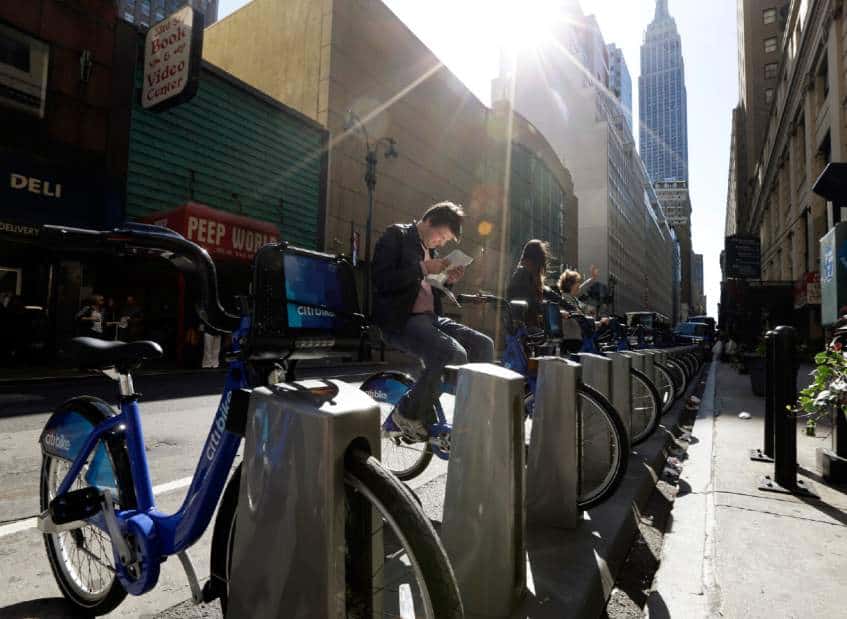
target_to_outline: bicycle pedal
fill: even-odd
[[[50,503],[49,508],[50,516],[55,524],[63,524],[80,520],[85,520],[97,514],[102,508],[103,492],[97,488],[91,486],[68,492],[53,499]]]

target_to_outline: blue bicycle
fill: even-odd
[[[629,444],[622,419],[607,398],[591,387],[580,382],[577,387],[577,416],[578,452],[581,463],[583,453],[591,453],[591,466],[581,466],[578,477],[578,506],[587,509],[601,503],[613,494],[626,472]],[[361,388],[380,404],[382,415],[382,463],[401,479],[407,480],[422,474],[434,456],[444,460],[449,458],[452,427],[439,400],[435,404],[427,442],[410,442],[393,422],[391,415],[397,403],[414,385],[414,378],[402,372],[390,371],[377,374],[365,380]],[[537,365],[532,357],[536,354],[553,354],[556,342],[551,342],[543,330],[530,330],[525,323],[526,302],[510,301],[491,295],[456,295],[462,304],[492,304],[501,312],[506,334],[504,355],[500,364],[527,377],[524,405],[527,424],[531,423],[534,406]],[[444,394],[453,394],[452,384],[448,379],[441,388]]]
[[[253,309],[240,318],[226,314],[218,302],[215,267],[205,250],[162,228],[135,227],[110,233],[45,227],[44,240],[71,250],[105,252],[116,256],[144,254],[166,258],[193,278],[199,292],[198,313],[209,329],[233,332],[233,350],[223,392],[184,502],[173,515],[157,509],[146,457],[139,404],[130,373],[144,362],[162,356],[162,347],[151,341],[124,342],[79,338],[73,341],[80,366],[99,370],[119,382],[119,411],[100,399],[84,396],[68,400],[51,416],[39,440],[43,454],[40,490],[41,510],[39,521],[52,571],[64,595],[80,615],[105,614],[117,607],[128,593],[139,596],[156,586],[162,563],[174,554],[182,561],[196,603],[220,598],[225,613],[233,542],[236,527],[241,465],[230,475],[244,431],[250,387],[279,379],[281,371],[292,381],[295,359],[338,353],[339,325],[327,320],[336,301],[356,304],[339,308],[356,316],[358,302],[333,298],[327,291],[354,290],[352,268],[332,256],[291,248],[284,244],[265,246],[256,257]],[[382,593],[381,606],[388,613],[404,607],[404,617],[463,617],[461,602],[451,568],[438,537],[409,490],[372,458],[364,445],[350,445],[345,459],[347,544],[347,617],[372,617],[374,594]],[[202,588],[186,551],[202,536],[220,502],[212,541],[211,578]],[[382,532],[385,553],[382,558],[356,552],[361,541]],[[340,330],[358,336],[359,324],[350,319]],[[294,315],[316,318],[307,324],[286,318],[294,308]],[[293,297],[298,290],[308,297],[302,302]]]

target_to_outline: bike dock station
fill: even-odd
[[[523,401],[525,378],[513,371],[491,364],[469,364],[459,368],[451,450],[445,494],[442,539],[456,576],[466,613],[486,617],[508,617],[523,596],[526,583],[525,548],[526,521],[525,451]]]
[[[379,455],[379,412],[375,402],[354,386],[338,381],[317,384],[314,392],[299,390],[285,384],[253,390],[246,420],[245,446],[231,572],[228,617],[345,617],[345,513],[344,460],[348,447],[355,441],[366,441],[375,457]],[[363,523],[361,556],[382,556],[382,534]],[[363,565],[367,581],[361,586],[378,591],[380,574]],[[373,615],[382,614],[381,596],[372,595]],[[328,389],[331,397],[327,400],[319,394]],[[362,517],[373,521],[373,517],[363,512]]]
[[[582,366],[582,378],[585,383],[598,391],[612,402],[622,419],[628,438],[632,437],[630,360],[625,356],[618,353],[609,353],[605,355],[599,355],[591,353],[579,353],[579,362]],[[590,460],[587,453],[585,460]],[[598,444],[596,448],[603,449]],[[588,467],[588,461],[583,464]]]
[[[534,413],[527,457],[527,519],[528,525],[559,528],[573,528],[577,526],[579,511],[577,507],[577,488],[579,464],[577,437],[577,411],[576,388],[581,376],[581,366],[575,362],[555,357],[543,357],[538,359],[538,380]]]

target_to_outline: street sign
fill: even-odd
[[[820,241],[820,276],[822,324],[828,326],[834,325],[841,316],[847,313],[847,222],[842,222],[835,225]]]
[[[734,235],[726,238],[726,278],[751,279],[759,279],[761,275],[761,261],[760,242],[759,238]]]
[[[142,108],[160,111],[190,100],[196,94],[199,78],[203,37],[204,17],[187,4],[150,28],[145,36],[144,67],[141,101]]]

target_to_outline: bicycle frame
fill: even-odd
[[[119,579],[129,593],[139,595],[153,588],[157,582],[161,557],[177,554],[191,546],[200,538],[210,523],[235,458],[242,437],[226,431],[225,427],[233,391],[248,386],[246,364],[239,357],[230,362],[224,390],[192,480],[181,507],[174,514],[164,514],[157,509],[146,455],[139,407],[136,398],[122,398],[120,413],[101,423],[93,429],[71,466],[57,492],[57,496],[67,492],[98,444],[100,439],[117,427],[123,426],[137,508],[117,511],[116,515],[122,534],[132,533],[142,552],[141,569],[139,574],[128,575],[122,562],[117,562]],[[249,318],[245,317],[233,337],[234,352],[238,352],[238,342],[249,327]],[[87,519],[88,523],[109,532],[102,512]]]

